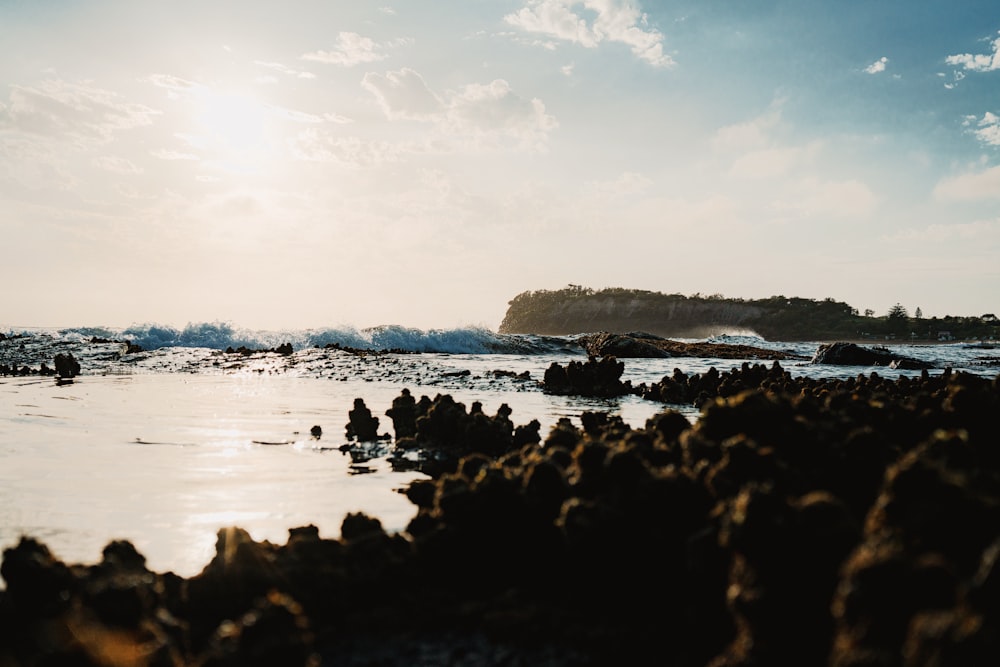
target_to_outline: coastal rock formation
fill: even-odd
[[[553,394],[604,397],[620,396],[632,393],[631,383],[620,380],[624,370],[624,363],[611,356],[606,356],[599,359],[591,356],[585,364],[574,360],[563,366],[554,361],[544,373],[543,387],[545,391]]]
[[[865,347],[849,342],[833,342],[820,345],[810,362],[816,364],[850,365],[863,366],[880,366],[904,369],[931,369],[933,365],[923,361],[903,356],[890,349],[883,347]]]
[[[707,342],[691,343],[671,340],[645,333],[635,333],[619,334],[608,332],[600,332],[581,336],[576,340],[592,357],[609,356],[624,358],[697,357],[727,359],[760,359],[773,360],[806,359],[796,354],[742,344]]]

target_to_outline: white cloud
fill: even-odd
[[[544,103],[536,98],[529,100],[517,95],[506,80],[497,79],[487,84],[469,84],[456,91],[439,94],[433,91],[418,72],[408,68],[383,74],[371,72],[363,77],[362,86],[376,97],[387,118],[391,120],[413,120],[434,124],[439,136],[431,138],[438,150],[453,150],[462,144],[467,148],[499,148],[512,142],[519,148],[531,150],[543,150],[549,132],[558,126],[556,119],[546,113]]]
[[[49,139],[67,138],[75,142],[108,142],[117,131],[151,124],[159,112],[144,105],[126,102],[118,94],[83,83],[73,83],[60,80],[47,80],[33,86],[11,86],[10,103],[0,113],[0,125]]]
[[[940,200],[953,201],[1000,200],[1000,165],[981,171],[967,173],[945,179],[938,183],[934,190],[934,196]]]
[[[853,220],[870,216],[878,206],[878,198],[865,183],[852,179],[842,181],[824,180],[812,177],[806,177],[797,180],[792,188],[783,196],[771,204],[772,209],[798,218],[803,217],[841,218]]]
[[[790,173],[793,169],[817,154],[820,148],[819,144],[815,143],[804,146],[774,146],[748,152],[738,157],[733,161],[730,171],[732,175],[746,179],[758,180],[782,177]]]
[[[604,41],[622,43],[630,47],[634,55],[656,67],[668,67],[675,64],[672,58],[663,52],[663,35],[657,30],[648,27],[646,18],[630,0],[529,0],[525,6],[504,18],[506,22],[528,32],[537,33],[578,44],[586,48],[594,48]],[[583,14],[583,10],[597,14],[590,23]]]
[[[526,148],[540,148],[547,137],[547,133],[558,125],[555,119],[546,113],[544,105],[539,99],[528,100],[515,94],[506,80],[498,79],[488,84],[470,84],[451,98],[447,112],[446,125],[450,131],[456,131],[474,139],[477,144],[488,143],[500,138],[514,139],[519,146]]]
[[[874,62],[870,65],[866,67],[864,71],[869,74],[877,74],[885,71],[889,59],[883,56],[878,60]]]
[[[279,63],[259,61],[255,61],[256,65],[263,67],[294,77],[304,79],[314,79],[315,75],[308,71],[294,69]]]
[[[165,74],[154,74],[146,77],[146,80],[156,86],[166,88],[170,99],[177,99],[181,93],[188,93],[198,88],[199,84],[195,82],[171,75]]]
[[[591,193],[597,193],[609,197],[630,197],[647,191],[653,183],[649,178],[642,174],[634,172],[624,172],[612,181],[594,182],[588,184],[587,191]]]
[[[359,64],[378,61],[386,58],[385,54],[378,51],[379,45],[372,39],[353,32],[340,32],[338,38],[337,44],[333,50],[327,51],[321,50],[303,54],[301,59],[349,67]]]
[[[733,124],[719,128],[711,139],[713,149],[722,152],[731,152],[746,151],[765,147],[770,144],[769,133],[780,121],[780,112],[775,108],[762,115],[747,122]]]
[[[961,66],[970,71],[981,72],[1000,70],[1000,36],[991,42],[992,50],[992,54],[958,54],[949,56],[945,59],[947,64]]]
[[[996,146],[1000,146],[1000,116],[987,111],[980,120],[974,116],[969,117],[966,122],[966,125],[976,124],[976,129],[973,130],[973,134],[982,142],[988,145]]]
[[[296,159],[314,162],[329,162],[356,167],[368,167],[400,161],[405,148],[386,141],[365,140],[358,137],[336,137],[327,132],[315,128],[311,128],[301,132],[289,142],[290,150]]]
[[[107,171],[120,174],[139,174],[143,172],[143,169],[137,166],[129,160],[124,158],[112,156],[101,156],[93,159],[92,163],[96,166]]]
[[[944,224],[933,224],[921,229],[907,229],[886,238],[890,240],[899,240],[943,242],[955,239],[983,241],[1000,242],[1000,220],[990,221],[979,220],[964,223]]]
[[[151,151],[150,155],[162,160],[173,161],[183,161],[187,160],[192,161],[196,161],[201,160],[199,156],[195,154],[166,149],[161,149],[159,150]]]
[[[426,120],[433,117],[443,109],[442,101],[429,88],[420,74],[410,68],[404,68],[398,71],[381,74],[370,72],[365,75],[362,81],[362,86],[374,95],[389,119],[407,119]]]

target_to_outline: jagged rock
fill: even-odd
[[[586,363],[572,361],[564,367],[554,361],[545,372],[543,383],[545,391],[553,394],[604,397],[622,396],[633,392],[629,382],[623,382],[619,379],[624,371],[624,363],[611,356],[598,359],[590,357]]]

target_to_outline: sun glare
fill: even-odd
[[[203,151],[208,163],[229,172],[254,172],[267,169],[274,158],[274,115],[268,106],[252,96],[247,94],[204,89],[198,97],[195,115],[197,134],[193,139]]]

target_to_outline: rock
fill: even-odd
[[[651,342],[635,336],[602,332],[581,337],[579,341],[583,346],[589,356],[599,357],[604,356],[612,356],[620,358],[661,358],[673,356]]]
[[[71,353],[59,353],[55,355],[54,363],[56,374],[62,378],[72,378],[80,373],[81,367],[79,363]]]
[[[869,366],[882,366],[895,368],[916,369],[927,369],[934,368],[933,364],[899,355],[887,348],[881,347],[870,348],[847,342],[833,342],[820,345],[810,362],[816,364]]]
[[[727,343],[714,343],[706,342],[688,343],[663,338],[650,334],[639,332],[624,334],[601,332],[582,336],[576,340],[587,352],[590,356],[612,356],[623,358],[698,357],[728,359],[759,359],[774,360],[805,359],[797,354],[748,345]]]
[[[611,356],[600,358],[590,357],[586,363],[572,361],[564,367],[554,361],[545,372],[543,382],[544,390],[549,393],[561,395],[574,395],[600,397],[622,396],[633,392],[630,382],[623,382],[619,379],[624,371],[624,363]]]
[[[349,422],[346,426],[346,434],[348,439],[356,439],[362,442],[374,441],[379,439],[378,430],[379,419],[374,417],[361,398],[354,399],[354,409],[349,411]]]

